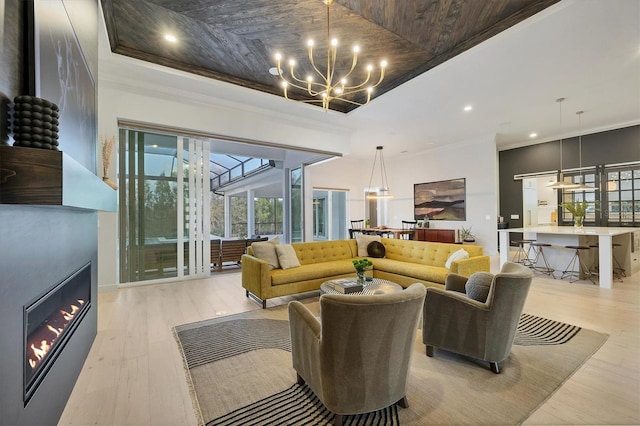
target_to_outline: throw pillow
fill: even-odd
[[[493,274],[486,272],[476,272],[471,275],[467,281],[465,285],[465,289],[466,295],[470,298],[485,303],[488,296],[490,288],[494,278]]]
[[[384,258],[386,251],[385,246],[379,241],[371,241],[367,246],[367,250],[368,256],[372,257],[373,258]]]
[[[275,245],[275,247],[278,258],[279,263],[282,269],[288,269],[298,267],[300,266],[295,250],[292,245],[286,244],[279,245]]]
[[[468,252],[467,252],[462,248],[457,251],[451,254],[447,260],[444,266],[448,269],[450,269],[453,261],[461,259],[468,258],[469,256]]]
[[[356,239],[358,251],[358,257],[364,257],[368,256],[367,248],[369,243],[373,241],[381,242],[381,237],[377,235],[358,235]]]
[[[275,242],[277,237],[272,240],[261,242],[255,242],[251,244],[251,247],[255,256],[256,257],[265,261],[269,264],[269,269],[276,269],[280,268],[277,252],[276,254],[276,246],[279,245],[279,239]]]

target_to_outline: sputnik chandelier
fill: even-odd
[[[351,83],[350,78],[356,67],[360,49],[358,45],[354,45],[352,49],[352,63],[350,69],[345,72],[336,70],[336,64],[338,40],[331,37],[330,18],[330,10],[333,0],[323,0],[327,12],[327,49],[326,68],[324,72],[318,68],[314,59],[314,42],[311,38],[307,43],[309,61],[316,75],[309,74],[304,78],[296,74],[296,62],[293,58],[288,61],[289,75],[285,76],[281,64],[284,56],[280,53],[276,53],[275,57],[277,74],[280,79],[285,98],[289,99],[288,90],[290,86],[307,93],[313,98],[300,100],[302,103],[321,104],[324,110],[328,110],[331,101],[341,101],[359,106],[365,105],[369,103],[374,88],[380,85],[384,78],[385,68],[387,64],[386,59],[381,61],[378,81],[374,84],[369,84],[374,68],[370,63],[366,68],[366,78],[358,83]],[[362,102],[357,101],[358,95],[366,91],[366,101]],[[319,77],[319,81],[315,80]]]

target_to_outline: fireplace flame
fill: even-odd
[[[59,312],[66,323],[61,327],[55,327],[47,323],[45,328],[51,333],[47,340],[41,340],[39,347],[34,343],[30,344],[31,353],[28,358],[28,362],[31,368],[35,369],[40,362],[45,358],[46,354],[50,351],[57,339],[62,333],[63,331],[70,323],[81,308],[80,307],[86,302],[83,300],[77,300],[78,307],[74,304],[69,306],[71,312],[61,309]]]
[[[30,346],[37,360],[29,359],[29,363],[32,368],[36,366],[38,362],[42,360],[48,351],[50,350],[51,346],[46,340],[42,340],[38,349],[34,344]]]
[[[55,335],[55,337],[59,337],[63,330],[63,328],[57,328],[57,329],[49,324],[47,325],[47,329],[54,333]]]
[[[60,310],[60,312],[65,320],[67,321],[71,321],[80,308],[74,305],[71,305],[71,313],[67,312],[64,310]]]

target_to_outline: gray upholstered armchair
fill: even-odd
[[[509,356],[517,327],[534,273],[529,268],[519,264],[507,262],[491,281],[486,302],[474,300],[465,294],[465,285],[467,278],[454,274],[449,274],[446,279],[445,290],[434,288],[428,288],[423,313],[423,342],[426,346],[426,354],[432,358],[436,347],[489,362],[491,370],[498,374],[500,370],[499,364]]]
[[[343,415],[365,413],[381,409],[397,403],[402,407],[407,407],[406,386],[410,359],[414,344],[417,326],[426,291],[423,284],[417,283],[400,292],[380,295],[341,295],[325,294],[320,299],[320,319],[316,318],[302,303],[295,301],[289,303],[289,313],[293,366],[297,373],[299,385],[306,383],[330,411],[335,414],[334,424],[341,425]]]

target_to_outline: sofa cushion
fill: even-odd
[[[445,263],[445,267],[449,269],[451,268],[451,264],[453,261],[462,259],[469,258],[469,253],[465,250],[461,248],[453,253],[449,256]]]
[[[367,250],[368,256],[375,258],[384,258],[385,256],[385,246],[379,241],[371,241],[367,246]]]
[[[396,274],[415,278],[419,280],[437,283],[444,283],[446,275],[450,273],[450,271],[443,267],[431,266],[410,262],[406,262],[384,258],[385,259],[373,259],[374,270],[381,270],[388,273]]]
[[[280,268],[278,257],[276,250],[276,246],[277,244],[273,242],[276,239],[268,241],[262,242],[255,242],[251,244],[251,246],[254,256],[265,261],[269,264],[269,269],[275,269]]]
[[[377,235],[358,235],[356,239],[357,243],[358,251],[358,256],[363,257],[368,256],[367,248],[369,243],[373,241],[381,242],[381,237]]]
[[[282,269],[289,269],[299,267],[300,263],[296,255],[296,253],[292,245],[286,244],[281,244],[277,245],[274,245],[275,247],[279,263]]]
[[[494,275],[490,273],[486,272],[476,272],[471,275],[465,284],[465,289],[466,295],[470,298],[485,303],[488,296],[491,285],[493,281]]]
[[[323,281],[342,276],[342,277],[351,276],[355,277],[355,271],[351,259],[339,260],[306,265],[302,264],[300,267],[286,270],[282,269],[276,269],[271,272],[271,285],[280,285],[322,279]]]

